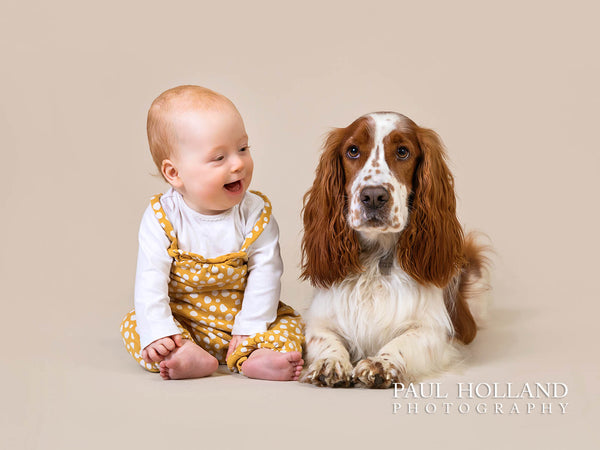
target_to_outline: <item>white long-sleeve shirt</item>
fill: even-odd
[[[190,208],[179,193],[171,187],[160,199],[161,205],[177,236],[179,249],[200,255],[207,259],[239,251],[264,209],[264,201],[257,195],[247,192],[239,204],[219,215],[203,215]],[[168,287],[170,270],[173,260],[168,253],[170,242],[154,213],[149,205],[141,221],[139,232],[139,248],[136,275],[134,301],[141,349],[160,338],[180,333],[174,322],[169,305]],[[231,335],[248,335],[265,331],[276,317],[281,287],[280,280],[283,270],[279,244],[279,229],[272,215],[270,221],[257,239],[248,249],[248,277],[241,309],[235,319]]]

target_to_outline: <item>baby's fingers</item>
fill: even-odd
[[[172,339],[177,347],[181,347],[183,344],[183,339],[181,334],[177,334],[172,336]]]
[[[164,338],[160,343],[169,353],[173,351],[176,347],[177,346],[173,339],[169,338]],[[163,356],[167,356],[165,354],[159,351]]]
[[[165,340],[166,341],[156,345],[155,344],[155,349],[157,353],[164,357],[165,356],[166,356],[170,353],[172,349],[167,348],[167,341]],[[173,344],[171,340],[171,346],[174,346],[174,342]]]
[[[236,343],[237,339],[235,337],[230,340],[228,349],[226,357],[227,360],[229,357],[233,352],[234,351],[237,344]]]
[[[147,354],[151,362],[159,362],[163,360],[164,358],[160,355],[157,352],[154,347],[149,347],[147,351]]]

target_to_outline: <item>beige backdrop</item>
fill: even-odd
[[[14,449],[240,448],[597,448],[599,419],[598,302],[598,112],[599,108],[598,9],[591,1],[317,2],[170,2],[20,2],[5,0],[0,7],[2,178],[1,328],[0,435],[3,447]],[[302,197],[312,181],[323,136],[331,126],[345,126],[362,113],[394,109],[439,132],[447,146],[456,180],[460,218],[466,226],[488,232],[497,251],[493,315],[489,326],[478,337],[462,370],[436,378],[457,408],[456,383],[508,383],[563,382],[568,386],[566,415],[553,399],[552,414],[540,414],[542,400],[533,400],[534,411],[508,414],[512,403],[503,399],[504,413],[425,413],[426,400],[416,400],[418,414],[407,414],[407,401],[393,400],[392,391],[328,390],[300,384],[255,381],[223,372],[208,379],[167,383],[137,367],[122,347],[118,329],[121,317],[132,305],[138,224],[149,197],[167,187],[156,176],[146,145],[145,116],[151,100],[166,88],[187,83],[206,85],[232,98],[245,118],[256,166],[253,187],[270,195],[280,227],[284,263],[283,297],[300,310],[309,304],[311,288],[298,280]],[[393,402],[403,404],[393,415]]]

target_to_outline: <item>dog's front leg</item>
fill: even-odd
[[[309,323],[306,332],[306,357],[308,367],[301,379],[302,382],[311,383],[318,386],[339,387],[350,387],[352,384],[352,377],[353,367],[350,361],[349,353],[345,347],[342,340],[338,335],[323,324],[313,323]]]
[[[411,328],[392,340],[381,348],[375,356],[364,359],[358,362],[354,370],[354,380],[370,388],[389,388],[395,383],[404,383],[416,381],[445,368],[458,356],[458,351],[452,344],[445,329],[423,326]]]

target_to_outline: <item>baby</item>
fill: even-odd
[[[249,377],[270,380],[297,380],[302,369],[303,321],[293,309],[279,301],[281,276],[283,267],[279,249],[277,224],[271,213],[271,203],[262,193],[247,191],[253,172],[253,162],[243,121],[237,109],[229,99],[211,90],[197,86],[180,86],[163,92],[152,104],[148,114],[147,130],[151,154],[163,177],[172,186],[165,194],[153,197],[143,216],[139,232],[139,248],[135,287],[134,310],[123,319],[121,331],[127,351],[147,370],[159,373],[164,380],[210,376],[223,363]]]

